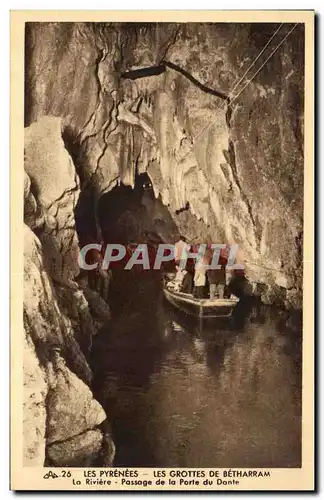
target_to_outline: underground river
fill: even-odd
[[[95,379],[95,393],[107,413],[116,447],[115,466],[137,467],[299,467],[301,452],[301,333],[299,327],[287,328],[287,313],[267,308],[238,314],[237,320],[229,323],[207,323],[200,329],[196,321],[176,312],[163,299],[160,288],[147,279],[147,283],[137,287],[135,296],[135,283],[123,303],[116,308],[111,323],[102,330],[94,342],[92,363]]]

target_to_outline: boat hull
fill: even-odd
[[[226,299],[200,299],[196,298],[191,295],[173,291],[165,288],[164,293],[165,298],[176,308],[189,315],[200,318],[214,318],[231,317],[234,308],[240,300],[236,298]]]

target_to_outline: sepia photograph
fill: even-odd
[[[283,18],[282,22],[248,19],[232,21],[228,13],[228,21],[171,20],[151,21],[116,20],[96,21],[34,20],[23,22],[23,110],[23,166],[11,165],[23,188],[17,206],[23,220],[18,230],[21,243],[14,251],[23,254],[21,329],[22,356],[14,365],[23,371],[17,382],[22,399],[19,414],[22,435],[17,438],[23,468],[43,468],[51,477],[84,468],[82,486],[94,487],[100,480],[118,476],[122,486],[143,486],[136,470],[152,468],[155,477],[170,478],[168,487],[212,485],[202,480],[214,477],[213,489],[246,477],[268,477],[273,469],[303,469],[303,442],[305,334],[312,340],[312,326],[303,329],[305,300],[304,238],[314,239],[312,233],[305,234],[305,168],[306,24]],[[228,477],[209,472],[223,468],[234,470]],[[307,350],[310,370],[313,353]],[[134,472],[124,476],[124,467]]]

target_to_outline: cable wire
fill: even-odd
[[[265,61],[261,66],[253,75],[243,87],[240,91],[230,102],[231,105],[239,96],[244,90],[247,86],[257,75],[262,69],[272,56],[279,48],[292,32],[296,27],[299,23],[296,23],[293,27],[286,35],[279,44],[271,53]]]
[[[282,44],[288,37],[296,27],[300,23],[296,23],[293,27],[285,36],[281,41],[271,53],[265,61],[253,75],[238,93],[230,102],[231,105],[239,96],[248,85],[257,75]],[[254,61],[254,62],[248,69],[241,78],[241,81],[249,70],[259,58],[259,57],[264,51],[281,27],[281,24],[276,31],[272,36],[266,45]],[[213,125],[213,123],[209,123],[192,139],[194,143],[207,129]],[[180,162],[194,149],[194,145],[180,158]],[[238,84],[238,82],[233,88],[229,95],[231,95],[233,91]],[[214,110],[216,111],[222,107],[225,107],[225,104]]]

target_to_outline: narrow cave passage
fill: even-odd
[[[159,198],[155,198],[150,178],[147,174],[141,174],[136,176],[134,188],[120,184],[101,197],[98,204],[98,220],[104,243],[128,245],[146,243],[153,251],[159,243],[175,243],[179,238],[179,231],[168,210],[163,204]],[[161,293],[162,277],[160,271],[144,270],[140,266],[130,270],[124,270],[122,266],[112,266],[111,273],[111,280],[109,294],[109,302],[113,315],[120,312],[126,308],[128,312],[142,308],[152,310],[152,305],[157,297]]]
[[[126,244],[134,242],[155,244],[161,242],[175,242],[179,237],[179,233],[167,207],[164,206],[160,198],[155,198],[151,181],[148,174],[144,173],[136,176],[134,188],[121,184],[116,186],[112,190],[101,197],[98,204],[98,218],[103,237],[106,242],[112,242]]]

